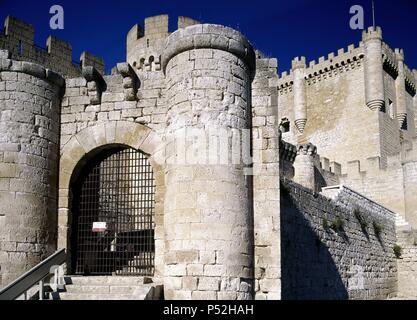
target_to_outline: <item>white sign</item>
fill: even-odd
[[[92,232],[105,232],[107,228],[107,223],[105,222],[93,222]]]

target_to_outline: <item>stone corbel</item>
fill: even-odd
[[[101,102],[101,100],[102,92],[106,90],[106,84],[102,76],[94,67],[90,66],[87,66],[82,68],[82,73],[83,77],[87,80],[87,87],[88,95],[90,99],[90,104],[94,105],[102,103]]]
[[[117,67],[118,72],[122,75],[123,79],[123,86],[125,99],[128,101],[133,101],[137,99],[137,92],[139,85],[139,80],[135,72],[131,66],[127,63],[119,63],[118,62]]]
[[[305,155],[312,156],[314,157],[317,153],[317,147],[311,143],[304,143],[306,144],[301,144],[297,145],[297,155]]]

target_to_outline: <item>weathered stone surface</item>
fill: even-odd
[[[0,152],[1,156],[0,163],[1,192],[0,209],[1,223],[0,260],[2,285],[9,283],[53,252],[55,248],[56,241],[53,236],[56,232],[57,222],[55,218],[57,210],[56,201],[58,197],[58,191],[56,185],[58,177],[59,134],[60,127],[59,112],[63,78],[39,65],[23,61],[15,64],[13,59],[14,72],[1,72],[1,79],[8,83],[1,91],[8,90],[13,94],[1,106],[2,114],[0,118]]]
[[[344,187],[334,187],[336,193],[332,194],[325,190],[324,195],[329,195],[330,198],[315,194],[310,190],[288,181],[282,184],[281,206],[282,228],[281,232],[283,245],[282,258],[282,277],[283,281],[282,299],[386,299],[396,296],[397,264],[394,254],[393,247],[396,242],[395,225],[395,214],[387,209],[377,204],[348,188]],[[376,231],[375,224],[381,227],[380,231]]]
[[[397,244],[399,247],[401,252],[397,259],[398,277],[398,297],[408,299],[417,299],[417,291],[416,293],[417,279],[416,269],[417,261],[417,235],[415,230],[406,230],[399,230],[397,233],[398,241],[397,239]]]
[[[262,57],[238,31],[220,25],[206,24],[184,17],[179,18],[179,30],[169,33],[167,15],[147,18],[143,29],[136,24],[127,35],[127,62],[118,64],[109,75],[103,76],[104,62],[88,53],[81,54],[81,66],[72,63],[70,45],[53,37],[48,38],[48,52],[33,46],[33,27],[10,17],[5,25],[8,37],[0,36],[0,42],[8,51],[0,51],[0,286],[11,281],[58,247],[71,249],[70,237],[73,218],[74,181],[84,167],[100,152],[115,147],[129,147],[145,153],[152,166],[155,184],[154,207],[155,279],[164,281],[165,299],[239,299],[323,298],[382,299],[395,295],[397,284],[400,295],[415,298],[415,256],[409,228],[417,226],[416,126],[414,116],[417,72],[406,67],[402,50],[392,50],[382,40],[382,32],[378,27],[365,31],[360,44],[308,64],[303,57],[293,59],[291,72],[277,76],[277,59]],[[132,291],[132,286],[98,288],[87,284],[68,294],[68,298],[98,289],[102,294],[84,294],[90,298],[110,294],[125,297],[124,293]],[[397,242],[403,247],[403,259],[394,260],[392,247],[396,241],[393,214],[376,202],[398,214],[397,219],[409,232],[399,235]],[[379,240],[368,224],[368,238],[354,211],[356,205],[371,222],[379,222],[383,231]],[[339,216],[345,223],[343,230],[333,231],[324,228],[324,220],[334,223]],[[345,184],[345,189],[328,188],[323,191],[327,197],[318,194],[322,187]],[[15,49],[19,40],[24,41],[23,50],[17,58]],[[279,179],[293,180],[303,186],[287,181],[283,190]]]

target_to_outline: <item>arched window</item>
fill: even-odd
[[[19,40],[17,47],[18,55],[21,56],[23,55],[23,44],[21,40]]]
[[[149,60],[149,66],[150,70],[154,70],[155,69],[154,66],[154,56],[150,56],[148,62]]]
[[[142,69],[143,71],[145,63],[145,58],[141,58],[140,60],[139,69]]]
[[[102,151],[86,164],[81,173],[72,186],[73,201],[72,210],[73,214],[72,229],[72,272],[76,274],[90,275],[129,275],[152,276],[154,271],[154,254],[155,250],[154,239],[155,184],[153,170],[146,155],[139,151],[124,147],[117,147],[110,150]]]

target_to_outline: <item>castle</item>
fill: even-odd
[[[103,60],[87,52],[82,54],[79,62],[73,62],[71,45],[54,37],[48,37],[46,50],[34,45],[34,27],[9,15],[0,42],[0,286],[4,287],[59,249],[66,248],[65,270],[73,285],[85,286],[83,290],[71,291],[71,282],[66,284],[66,291],[52,295],[61,299],[124,298],[132,294],[128,285],[116,288],[105,284],[113,278],[130,285],[146,278],[147,288],[163,288],[164,299],[383,299],[399,297],[417,298],[417,178],[416,99],[417,71],[407,67],[403,50],[390,48],[383,40],[381,29],[372,27],[364,32],[360,43],[308,63],[304,57],[294,58],[291,71],[278,75],[277,59],[264,57],[240,32],[221,25],[203,24],[188,17],[179,17],[177,31],[168,31],[168,15],[145,18],[144,28],[135,24],[128,33],[126,62],[119,63],[105,76]]]

